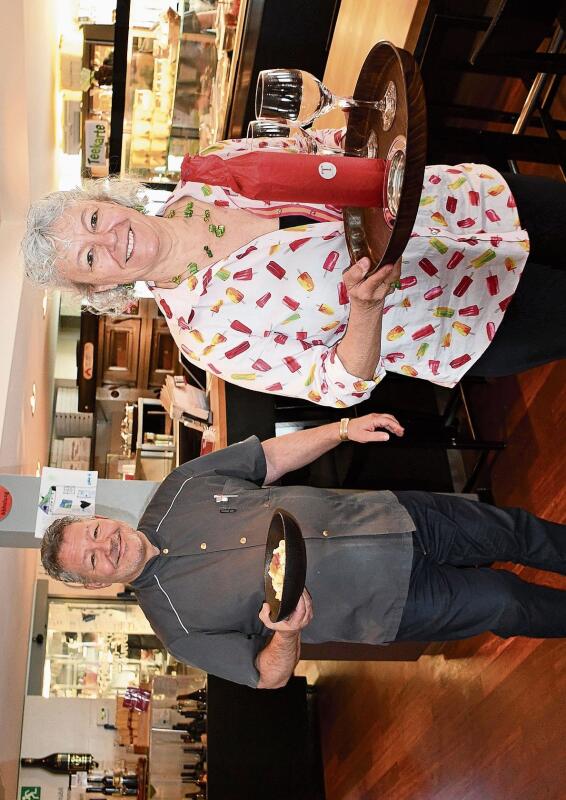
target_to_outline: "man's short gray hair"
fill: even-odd
[[[63,541],[66,528],[73,523],[85,521],[85,517],[66,516],[57,519],[49,525],[44,535],[41,546],[41,561],[46,572],[55,579],[68,583],[75,583],[86,584],[87,582],[84,577],[63,568],[60,563],[60,551]]]
[[[143,184],[132,179],[103,178],[84,181],[83,186],[71,190],[54,192],[32,204],[28,213],[26,233],[21,244],[27,278],[38,285],[47,287],[72,289],[87,298],[92,310],[101,313],[121,313],[134,299],[133,289],[126,285],[102,292],[96,292],[95,287],[75,283],[64,278],[58,273],[56,242],[53,233],[53,226],[62,215],[67,208],[78,202],[112,202],[126,207],[135,208],[143,212],[147,203]]]

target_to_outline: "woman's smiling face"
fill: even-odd
[[[58,256],[57,267],[61,276],[76,283],[90,285],[100,290],[136,280],[148,280],[152,278],[152,272],[161,257],[166,256],[170,245],[162,235],[155,218],[146,216],[134,209],[106,201],[84,201],[68,207],[52,227],[52,231]]]

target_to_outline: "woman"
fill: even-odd
[[[369,264],[364,258],[350,269],[340,210],[332,207],[251,200],[221,187],[181,181],[158,216],[144,216],[137,186],[123,182],[95,184],[85,191],[54,193],[35,205],[30,212],[23,249],[28,277],[40,283],[82,289],[98,310],[123,310],[133,298],[133,281],[147,280],[176,341],[189,360],[227,380],[255,390],[305,398],[323,405],[346,407],[364,400],[389,370],[452,387],[467,371],[482,375],[509,374],[565,356],[561,302],[566,285],[560,246],[566,196],[564,184],[521,176],[510,177],[513,191],[499,173],[485,166],[465,164],[454,167],[439,166],[426,169],[420,209],[400,267],[389,265],[365,280]],[[248,151],[246,143],[235,140],[214,145],[214,155],[233,159]],[[280,229],[280,219],[301,212],[319,223]],[[528,229],[534,245],[525,275],[521,278],[529,253],[529,236],[520,223]],[[339,142],[341,132],[327,132],[321,138]]]

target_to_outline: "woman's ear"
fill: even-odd
[[[118,284],[114,284],[102,285],[98,285],[94,287],[92,293],[95,294],[101,292],[109,291],[110,290],[118,288]]]

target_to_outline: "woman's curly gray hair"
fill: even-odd
[[[83,186],[71,190],[54,192],[34,203],[30,208],[27,219],[27,230],[21,244],[27,278],[40,286],[56,288],[69,288],[86,297],[92,310],[101,313],[119,313],[125,310],[134,300],[133,284],[127,284],[107,291],[97,292],[93,286],[77,284],[64,278],[57,270],[57,249],[52,227],[68,207],[78,202],[93,201],[112,202],[144,212],[148,201],[141,183],[132,179],[102,178],[83,181]]]

